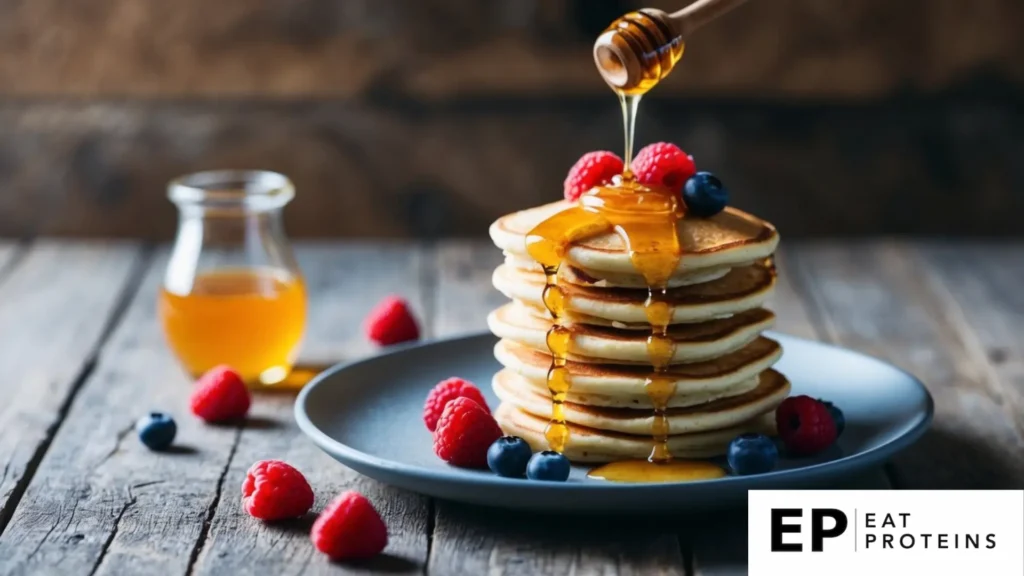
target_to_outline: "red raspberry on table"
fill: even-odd
[[[314,493],[301,472],[283,461],[275,460],[261,460],[251,466],[242,485],[243,505],[247,513],[258,519],[269,521],[300,517],[310,510],[314,502]]]
[[[564,195],[566,200],[575,201],[584,193],[596,186],[603,185],[610,183],[613,177],[622,173],[624,166],[623,161],[614,153],[606,151],[594,151],[583,155],[570,169],[564,183]]]
[[[368,338],[380,345],[385,346],[418,339],[420,334],[418,324],[405,300],[396,296],[389,296],[372,309],[364,322],[364,328]]]
[[[434,450],[438,457],[451,465],[469,468],[487,468],[487,451],[491,444],[504,434],[488,410],[470,398],[460,397],[448,402],[439,418],[434,435]]]
[[[214,423],[232,420],[244,417],[247,413],[251,404],[251,397],[248,389],[239,374],[229,367],[221,365],[209,370],[198,379],[190,396],[190,408],[193,414],[207,422]]]
[[[639,183],[650,185],[657,185],[665,187],[679,193],[688,179],[696,173],[696,168],[693,159],[677,146],[666,142],[659,142],[644,147],[631,162],[631,170]]]
[[[459,397],[465,397],[475,401],[489,413],[489,408],[481,392],[472,382],[457,377],[453,377],[442,381],[433,388],[428,395],[424,406],[423,417],[427,428],[432,432],[436,430],[438,420],[448,402]]]
[[[326,507],[313,524],[311,531],[311,540],[315,547],[333,560],[362,559],[371,558],[384,550],[388,541],[387,527],[371,503],[360,493],[353,491],[346,491],[340,495]]]
[[[796,455],[813,455],[826,449],[835,442],[837,435],[836,425],[826,405],[806,395],[789,397],[781,403],[776,410],[776,424],[778,433],[789,452]]]

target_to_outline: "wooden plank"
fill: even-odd
[[[687,533],[686,538],[692,548],[694,572],[696,576],[733,576],[747,573],[747,517],[745,508],[702,515],[689,522],[701,528]],[[826,336],[820,317],[812,307],[787,252],[780,252],[776,257],[778,277],[775,293],[769,306],[777,315],[776,330],[791,335],[812,339],[821,339]],[[859,474],[837,487],[855,489],[889,489],[892,485],[883,470],[879,468]]]
[[[146,97],[288,96],[353,98],[394,94],[420,99],[592,94],[606,90],[591,65],[590,46],[601,29],[637,4],[622,2],[582,2],[571,0],[480,2],[457,0],[402,1],[384,0],[354,5],[323,0],[275,0],[255,5],[244,0],[224,0],[214,5],[188,0],[173,5],[122,0],[98,0],[73,8],[58,0],[4,0],[0,44],[6,57],[0,65],[0,93],[5,96]],[[1017,26],[1024,16],[1020,3],[1006,0],[976,0],[967,10],[959,0],[865,0],[848,4],[821,4],[811,0],[784,0],[750,4],[701,31],[688,45],[683,67],[658,90],[673,95],[875,98],[907,90],[941,90],[974,73],[987,71],[1019,86],[1024,82],[1024,72],[1016,56],[1024,50]],[[650,0],[643,4],[672,11],[680,6],[674,0]]]
[[[501,574],[530,576],[538,574],[643,574],[684,575],[684,561],[676,532],[676,518],[643,516],[577,516],[528,514],[506,511],[497,511],[437,500],[437,517],[428,573],[459,575]]]
[[[84,383],[0,541],[0,574],[27,574],[56,569],[72,574],[180,574],[186,572],[226,473],[226,467],[239,435],[237,427],[207,427],[187,415],[189,382],[164,345],[156,316],[156,297],[167,261],[163,254],[151,263],[124,319],[102,351],[96,369]],[[151,453],[134,438],[133,423],[141,414],[156,409],[174,413],[179,427],[176,451]],[[64,326],[46,335],[51,338],[68,330]],[[66,299],[68,284],[59,289]]]
[[[437,277],[437,288],[435,296],[435,314],[433,322],[436,337],[446,337],[464,333],[487,330],[486,316],[491,311],[507,303],[508,299],[492,286],[491,278],[494,269],[504,261],[503,253],[489,241],[455,240],[440,243],[436,255],[435,273]]]
[[[915,253],[902,246],[884,243],[852,243],[808,246],[789,251],[801,282],[805,283],[832,341],[886,359],[918,376],[926,384],[936,401],[936,415],[931,430],[913,447],[895,458],[891,467],[896,486],[916,489],[1019,487],[1024,474],[1024,460],[1005,457],[1024,450],[1024,441],[1004,405],[1004,390],[992,377],[985,358],[967,343],[975,337],[964,324],[950,321],[948,300],[938,296],[926,270]]]
[[[428,567],[429,573],[474,575],[492,573],[533,575],[538,574],[591,573],[614,574],[683,574],[683,558],[675,530],[669,521],[621,517],[575,518],[501,512],[437,500],[434,537]],[[491,272],[503,260],[500,251],[488,242],[453,242],[441,243],[437,257],[437,299],[435,325],[438,336],[485,329],[487,313],[507,300],[490,285]]]
[[[970,245],[928,244],[920,247],[930,285],[943,305],[946,321],[956,327],[965,347],[978,362],[983,378],[990,384],[994,402],[1002,408],[1002,422],[1015,428],[1018,434],[1024,438],[1024,334],[1019,320],[1024,314],[1024,300],[1018,290],[1024,280],[1024,245],[1017,243],[1003,244],[975,243]],[[1024,481],[1022,476],[1008,476],[999,480],[1006,486],[1020,486]],[[999,453],[989,453],[990,458],[997,459]]]
[[[89,371],[130,284],[133,271],[140,258],[140,249],[128,244],[66,244],[39,242],[27,248],[17,248],[7,243],[0,244],[0,333],[5,335],[0,352],[0,399],[0,470],[0,534],[4,531],[79,386],[80,380]]]
[[[290,394],[260,394],[256,399],[249,424],[244,428],[226,473],[208,535],[193,574],[308,574],[347,573],[314,550],[309,540],[309,530],[316,514],[328,501],[345,489],[357,489],[376,504],[389,528],[390,542],[383,556],[359,565],[359,573],[423,573],[428,551],[430,501],[424,497],[377,483],[332,460],[299,431],[292,415],[294,396]],[[429,264],[423,251],[412,244],[302,244],[296,252],[309,290],[310,314],[304,356],[322,362],[332,357],[336,361],[348,361],[373,352],[374,348],[364,339],[361,324],[365,313],[386,293],[396,292],[407,298],[422,319],[432,289],[420,281]],[[317,499],[312,512],[301,520],[268,526],[248,516],[241,507],[240,487],[248,469],[257,459],[283,459],[302,471],[313,488]]]
[[[286,226],[293,237],[482,237],[492,220],[512,211],[559,199],[566,171],[586,150],[621,149],[621,117],[613,96],[604,94],[591,99],[563,100],[519,106],[506,103],[413,108],[377,102],[350,103],[322,100],[293,103],[258,101],[158,102],[0,101],[0,178],[7,183],[0,201],[0,235],[95,235],[167,240],[174,234],[176,213],[163,192],[168,180],[188,171],[229,166],[254,166],[281,171],[293,178],[299,193],[285,211]],[[1024,141],[1024,117],[998,102],[984,108],[956,101],[907,102],[849,107],[799,107],[693,102],[681,107],[675,99],[653,96],[641,106],[637,142],[674,141],[694,155],[700,167],[720,174],[730,188],[734,204],[775,223],[788,239],[818,235],[887,233],[1022,235],[1015,215],[1024,211],[1024,195],[1014,194],[1017,168],[1006,142]],[[968,204],[936,201],[966,189],[979,201]],[[872,146],[861,145],[869,133]]]
[[[7,241],[0,241],[0,280],[8,276],[14,264],[15,257],[19,252],[18,246],[15,243]]]

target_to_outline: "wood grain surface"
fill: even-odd
[[[380,511],[389,529],[389,543],[384,555],[364,565],[367,571],[398,574],[420,574],[426,565],[430,533],[430,503],[427,498],[372,481],[339,464],[317,448],[299,430],[293,419],[294,394],[268,392],[257,396],[250,418],[242,429],[213,512],[209,533],[192,574],[242,574],[263,575],[333,574],[340,571],[310,546],[309,532],[316,513],[343,490],[357,490],[369,498]],[[308,325],[306,358],[352,360],[374,351],[363,336],[361,326],[363,314],[386,294],[397,291],[422,315],[430,294],[420,280],[426,265],[422,253],[413,244],[382,245],[303,245],[297,255],[304,273],[311,312]],[[241,507],[241,487],[249,466],[261,459],[281,459],[300,469],[312,486],[317,498],[312,512],[299,520],[269,525],[254,520]]]
[[[7,335],[0,357],[7,374],[0,453],[4,466],[0,507],[0,574],[350,574],[672,574],[726,576],[745,574],[745,514],[741,509],[697,516],[565,518],[491,510],[424,498],[365,479],[325,456],[300,434],[291,418],[291,393],[259,393],[251,416],[243,426],[206,426],[187,415],[188,382],[162,343],[155,316],[155,296],[167,255],[132,244],[73,244],[41,241],[0,245],[0,331]],[[922,378],[937,399],[934,427],[919,443],[893,460],[886,475],[877,470],[843,485],[860,488],[1018,488],[1024,484],[1024,468],[1007,456],[1022,449],[1021,331],[1016,320],[1024,311],[1016,288],[1024,279],[1021,244],[866,241],[787,243],[778,258],[780,280],[773,304],[782,331],[856,348],[896,363]],[[360,336],[359,319],[382,294],[397,292],[410,299],[428,335],[442,336],[483,329],[485,313],[504,300],[489,284],[489,273],[502,257],[488,242],[446,241],[436,243],[301,243],[297,251],[310,288],[311,314],[306,357],[310,364],[360,357],[374,350]],[[311,549],[307,535],[313,517],[266,526],[241,511],[239,485],[254,460],[281,457],[305,472],[318,496],[314,513],[341,489],[356,488],[370,497],[386,517],[392,541],[384,557],[360,565],[332,564]],[[165,455],[148,452],[132,436],[136,416],[155,408],[170,410],[179,418],[178,449]]]
[[[0,431],[0,534],[4,530],[50,444],[84,378],[91,372],[108,331],[119,320],[121,304],[135,287],[132,283],[140,252],[131,245],[103,244],[66,245],[44,242],[29,247],[0,244],[0,334],[4,335],[0,353]]]
[[[913,448],[894,458],[891,467],[895,487],[939,488],[1008,488],[1021,486],[1024,481],[1024,462],[1003,456],[1021,450],[1022,442],[1013,411],[1006,404],[1003,384],[992,371],[989,359],[970,343],[971,333],[950,321],[950,300],[939,297],[929,279],[929,268],[903,246],[878,243],[851,243],[815,246],[788,252],[794,258],[800,281],[804,283],[825,324],[829,340],[883,358],[911,372],[927,384],[936,402],[936,416],[930,431]],[[985,252],[958,255],[958,265],[966,265],[966,259],[986,260]]]
[[[214,4],[191,0],[172,3],[98,0],[83,4],[49,0],[3,0],[4,24],[0,29],[0,94],[9,96],[164,97],[242,96],[359,98],[391,93],[424,101],[466,97],[581,95],[605,90],[590,63],[590,46],[600,30],[632,8],[648,6],[674,11],[687,3],[676,0],[623,1],[599,0],[448,0],[348,2],[325,0],[274,0],[255,4],[244,0],[223,0]],[[1014,0],[919,0],[822,3],[811,0],[753,1],[698,32],[687,45],[684,67],[661,90],[675,94],[865,98],[913,90],[936,92],[977,73],[995,74],[1019,86],[1024,82],[1024,40],[1019,33],[1024,7]]]
[[[468,237],[483,238],[488,225],[502,214],[559,199],[567,170],[586,150],[621,150],[622,118],[611,93],[584,100],[565,100],[522,106],[496,104],[417,106],[314,101],[294,102],[152,102],[0,101],[0,183],[0,236],[82,235],[169,240],[175,231],[176,209],[166,198],[165,183],[179,174],[211,168],[260,168],[280,171],[292,177],[299,192],[285,211],[286,228],[292,237]],[[790,238],[888,233],[1002,236],[1021,234],[1017,213],[1024,212],[1024,175],[1018,161],[1024,136],[1024,116],[988,99],[908,101],[850,106],[769,106],[650,98],[640,109],[638,142],[676,141],[695,157],[699,167],[719,174],[730,190],[732,204],[770,220]]]

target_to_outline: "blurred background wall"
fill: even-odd
[[[598,77],[589,53],[594,38],[613,18],[640,6],[677,10],[685,1],[523,0],[0,0],[0,236],[63,235],[170,239],[177,214],[165,197],[165,181],[182,173],[205,168],[246,167],[275,169],[292,177],[299,191],[285,218],[292,237],[387,236],[403,237],[482,236],[491,220],[504,212],[559,198],[565,172],[580,154],[593,149],[622,150],[617,100]],[[681,65],[642,103],[639,142],[674,141],[696,157],[699,167],[718,173],[732,189],[735,204],[774,221],[786,236],[879,234],[1024,235],[1024,2],[1017,0],[755,0],[693,36]]]

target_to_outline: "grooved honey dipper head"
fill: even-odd
[[[630,13],[616,21],[597,38],[593,52],[596,65],[603,78],[613,89],[629,94],[642,94],[651,88],[662,78],[667,75],[683,52],[682,39],[675,31],[666,13],[653,9],[645,9]]]

